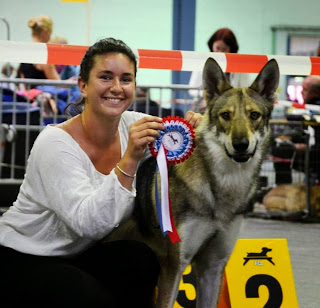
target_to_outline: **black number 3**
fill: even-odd
[[[249,298],[258,298],[259,296],[258,290],[261,285],[265,285],[268,288],[269,292],[269,298],[267,302],[263,308],[278,308],[281,306],[283,299],[283,294],[281,286],[277,280],[273,277],[268,275],[260,274],[250,277],[247,282],[245,288],[246,297]]]

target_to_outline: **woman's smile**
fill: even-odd
[[[117,104],[123,101],[123,98],[113,98],[108,97],[104,98],[104,99],[113,104]]]

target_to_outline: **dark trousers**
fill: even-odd
[[[152,307],[152,302],[160,268],[157,259],[149,247],[141,243],[133,241],[117,241],[104,244],[98,244],[73,259],[69,259],[57,257],[46,257],[23,254],[9,248],[0,246],[0,279],[1,307],[106,307],[110,308],[117,307]]]

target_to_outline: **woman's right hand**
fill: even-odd
[[[133,159],[139,161],[143,157],[144,151],[148,144],[154,142],[154,140],[160,136],[159,130],[165,129],[165,127],[162,123],[162,118],[155,116],[145,116],[131,125],[129,132],[129,140],[127,150],[127,154]]]
[[[150,142],[154,142],[155,139],[160,136],[159,130],[165,129],[165,127],[162,123],[162,118],[154,116],[145,116],[131,125],[129,131],[129,139],[127,149],[124,155],[119,162],[119,166],[126,174],[120,171],[117,167],[115,171],[122,185],[127,189],[131,189],[133,180],[133,176],[136,172],[137,167],[140,160],[143,156],[145,149]],[[125,175],[129,174],[130,176]]]

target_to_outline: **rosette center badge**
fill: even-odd
[[[167,129],[160,131],[160,137],[156,139],[153,143],[148,145],[153,156],[157,156],[162,144],[166,153],[166,157],[169,164],[174,164],[179,163],[186,160],[190,156],[194,149],[194,136],[195,136],[193,127],[185,120],[183,118],[172,116],[163,118],[163,123]]]
[[[167,151],[177,151],[182,147],[184,142],[183,135],[178,131],[170,131],[172,132],[168,132],[163,135],[162,142],[164,146]]]

